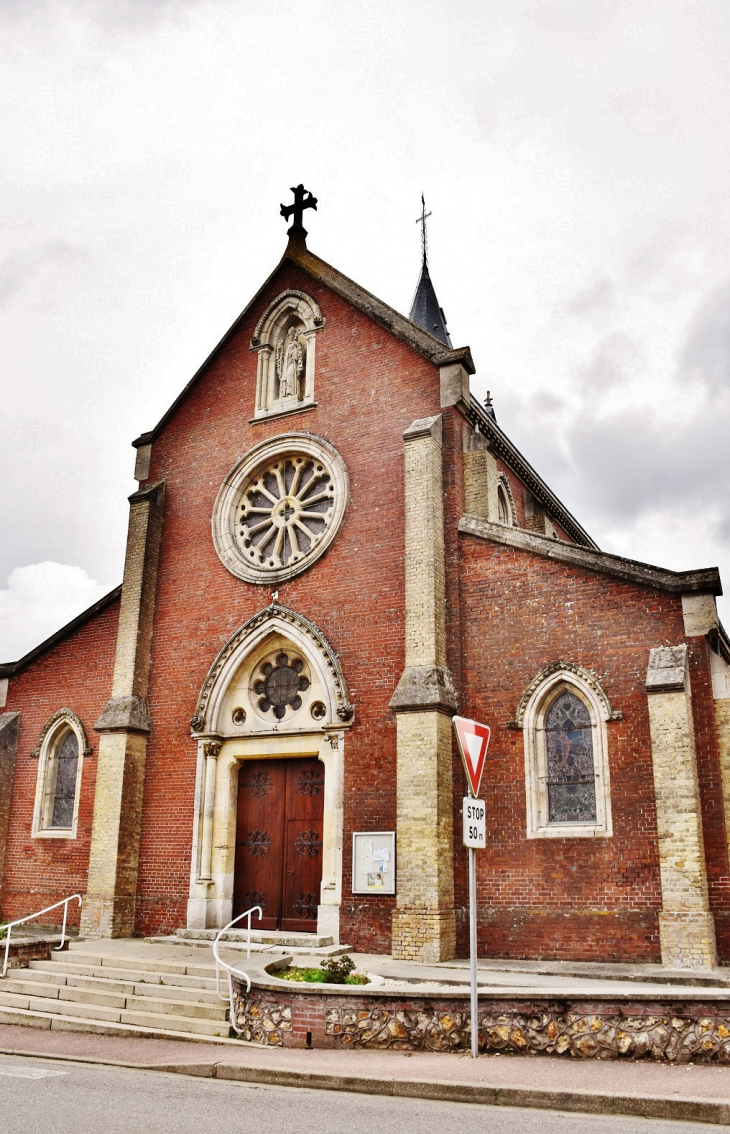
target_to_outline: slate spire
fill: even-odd
[[[409,315],[410,320],[437,338],[448,347],[452,347],[446,324],[446,317],[438,302],[428,269],[427,248],[427,229],[426,222],[431,213],[426,213],[425,200],[422,193],[422,212],[417,221],[421,226],[422,260],[421,273]]]

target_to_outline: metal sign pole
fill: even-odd
[[[471,1056],[476,1059],[479,1053],[478,991],[477,980],[477,903],[476,848],[486,849],[486,805],[478,797],[491,731],[490,726],[465,718],[454,716],[452,720],[468,783],[468,796],[463,799],[462,809],[463,829],[463,843],[468,849],[470,973],[471,1035]]]
[[[470,926],[470,959],[471,999],[471,1053],[473,1058],[477,1059],[479,1051],[478,1006],[477,975],[477,904],[476,881],[476,851],[475,847],[469,847],[469,904]]]

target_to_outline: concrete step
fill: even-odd
[[[280,945],[288,948],[295,947],[306,949],[316,949],[332,946],[334,942],[331,935],[319,935],[315,933],[288,933],[280,931],[265,931],[252,928],[250,936],[251,945]],[[175,936],[183,942],[191,940],[212,942],[219,933],[219,929],[179,929]],[[246,944],[248,937],[247,931],[232,929],[223,934],[222,941]]]
[[[281,944],[251,943],[250,948],[251,956],[259,954],[328,957],[339,956],[352,951],[351,945],[329,945],[317,947],[311,943],[304,947]],[[193,946],[207,949],[211,947],[211,939],[186,938],[150,938],[144,939],[153,943],[183,945],[188,947]],[[247,944],[225,939],[225,946],[228,950],[247,953],[248,949]],[[245,959],[237,962],[239,966],[246,963]]]
[[[42,983],[35,981],[6,979],[0,983],[0,995],[11,993],[33,997],[39,997],[66,1000],[112,1008],[125,1008],[128,997],[118,992],[93,990],[49,983]]]
[[[172,999],[194,1003],[217,1004],[219,1000],[215,988],[215,980],[212,988],[201,988],[196,985],[182,986],[172,983],[159,983],[159,974],[147,974],[148,979],[141,978],[139,973],[130,974],[136,979],[122,980],[101,976],[81,976],[71,973],[57,971],[57,967],[39,961],[40,968],[24,970],[22,979],[26,982],[55,984],[61,987],[87,988],[92,991],[119,993],[129,996],[133,995]],[[173,982],[183,978],[172,977]],[[194,981],[200,978],[189,978]]]
[[[0,1006],[0,1023],[19,1024],[45,1029],[72,1031],[121,1036],[144,1036],[205,1042],[234,1046],[253,1046],[237,1038],[230,1038],[228,1030],[219,1035],[202,1033],[197,1031],[184,1031],[178,1027],[159,1027],[128,1023],[112,1023],[72,1016]]]
[[[145,1011],[122,1011],[121,1016],[121,1022],[133,1025],[149,1027],[164,1028],[168,1030],[215,1036],[230,1036],[230,1026],[227,1020],[218,1021],[165,1014],[152,1013]]]
[[[54,972],[80,978],[109,980],[126,984],[148,984],[152,986],[159,986],[160,982],[171,987],[201,989],[213,991],[216,987],[215,974],[215,966],[205,970],[212,975],[201,976],[183,975],[166,971],[159,971],[87,965],[68,961],[30,961],[29,966],[31,971],[39,971],[47,974]]]
[[[207,975],[207,972],[190,972],[190,968],[186,963],[151,957],[116,954],[94,953],[78,948],[74,950],[69,950],[62,961],[59,954],[51,957],[51,963],[63,964],[68,963],[78,964],[94,968],[121,969],[140,972],[162,970],[172,975],[180,976],[189,975]],[[194,969],[201,967],[208,970],[214,967],[214,961],[209,964],[201,966],[195,965]]]
[[[204,1019],[222,1021],[227,1019],[229,1008],[228,1004],[219,1000],[217,1004],[199,1004],[168,999],[163,1000],[142,996],[128,996],[125,1006],[127,1010],[184,1017],[186,1019]]]
[[[120,1018],[120,1009],[104,1007],[97,1004],[92,1005],[70,1001],[65,1001],[61,1003],[57,997],[17,995],[0,989],[0,1007],[19,1008],[34,1012],[47,1013],[55,1013],[71,1016],[76,1016],[108,1022],[118,1022]]]
[[[0,985],[0,1003],[23,1007],[33,1007],[29,1004],[20,1003],[20,1000],[51,999],[120,1010],[139,1010],[162,1014],[170,1014],[204,1019],[223,1020],[227,1018],[228,1004],[217,997],[203,1004],[189,999],[178,1000],[170,988],[161,988],[166,997],[146,995],[144,985],[140,994],[134,994],[135,985],[129,985],[127,994],[100,991],[64,985],[41,984],[37,982],[10,980],[6,978]],[[20,998],[8,1000],[8,995]]]
[[[226,1019],[227,1009],[221,1001],[221,1009],[205,1006],[177,1005],[173,1002],[156,1002],[156,1012],[150,1012],[148,1003],[142,998],[132,998],[128,1007],[112,1008],[49,997],[20,995],[0,990],[0,1008],[19,1009],[39,1013],[49,1013],[110,1023],[124,1023],[211,1035],[229,1035],[230,1027]],[[188,1009],[192,1014],[181,1014],[180,1007]]]

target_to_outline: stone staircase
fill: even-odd
[[[129,948],[129,954],[90,951],[90,947],[72,944],[69,950],[51,954],[50,960],[30,960],[27,968],[12,968],[0,983],[0,1023],[26,1024],[36,1027],[120,1035],[143,1035],[224,1043],[241,1043],[231,1037],[228,1005],[216,995],[215,964],[191,962],[188,958],[173,959],[134,955],[140,950]],[[224,995],[227,986],[223,975],[220,988]]]
[[[252,928],[250,935],[250,953],[262,953],[304,955],[314,957],[328,957],[341,955],[352,950],[350,946],[335,944],[332,936],[319,935],[311,933],[292,933],[280,931],[265,931]],[[153,943],[167,944],[173,942],[186,945],[211,946],[219,931],[215,929],[179,929],[173,937],[153,937],[146,939]],[[226,931],[221,937],[221,941],[242,946],[247,945],[247,930],[234,929]]]

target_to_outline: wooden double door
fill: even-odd
[[[262,906],[263,920],[252,919],[253,928],[276,929],[291,932],[316,932],[322,870],[324,789],[324,767],[317,758],[245,760],[239,771],[233,917],[256,905]]]

